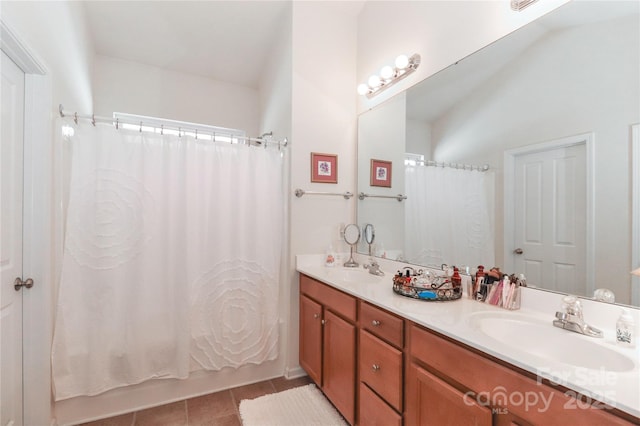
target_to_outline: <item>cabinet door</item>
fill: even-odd
[[[322,306],[302,294],[300,297],[300,319],[299,342],[299,361],[301,366],[318,386],[322,386],[321,377],[322,379]]]
[[[472,398],[466,398],[464,393],[453,387],[415,364],[411,364],[408,370],[407,385],[407,406],[406,425],[465,425],[488,426],[492,425],[492,413],[490,408],[481,406]]]
[[[356,339],[356,327],[325,309],[323,365],[323,391],[349,423],[353,425],[355,418],[355,379],[356,357],[355,349]]]

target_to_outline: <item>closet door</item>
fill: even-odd
[[[23,144],[24,98],[24,74],[17,65],[2,52],[1,65],[2,82],[0,91],[2,102],[1,108],[0,195],[0,313],[0,424],[4,425],[11,424],[17,426],[23,424],[23,380],[22,357],[23,338],[22,323],[22,287],[15,289],[14,285],[16,278],[22,279],[23,265],[22,257],[23,249]]]

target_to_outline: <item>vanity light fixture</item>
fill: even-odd
[[[536,2],[538,0],[511,0],[510,5],[511,3],[511,9],[515,11],[521,11],[532,4]]]
[[[401,55],[396,58],[394,67],[386,65],[381,69],[379,74],[375,74],[369,77],[367,84],[363,83],[358,86],[357,90],[360,95],[365,95],[370,98],[396,83],[410,74],[415,71],[420,64],[421,58],[419,54],[415,54],[410,57],[406,55]]]

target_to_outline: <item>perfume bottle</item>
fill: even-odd
[[[457,267],[453,267],[453,273],[451,277],[451,283],[454,290],[462,288],[461,287],[462,281],[461,277],[459,273],[459,269]]]

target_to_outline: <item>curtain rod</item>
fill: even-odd
[[[460,163],[453,163],[439,162],[431,160],[412,160],[419,164],[428,167],[445,167],[466,170],[475,170],[484,172],[490,170],[490,166],[487,164],[481,165],[476,165]]]
[[[78,119],[83,119],[90,120],[93,126],[98,122],[110,123],[119,129],[119,124],[126,124],[135,125],[140,127],[140,133],[145,125],[143,121],[137,121],[117,118],[103,117],[92,115],[82,115],[75,112],[72,114],[65,112],[62,104],[59,104],[59,113],[61,118],[72,117],[75,123],[78,124]],[[282,141],[266,140],[261,137],[257,138],[222,132],[211,132],[212,136],[227,136],[231,138],[240,139],[245,141],[249,144],[263,145],[276,144],[280,147],[288,147],[288,139],[286,138]],[[187,127],[185,128],[167,125],[148,124],[145,126],[149,127],[173,130],[177,130],[179,134],[186,131],[195,133],[195,138],[198,139],[198,130]],[[270,136],[273,132],[263,133],[263,136]],[[210,134],[208,131],[203,133]]]

